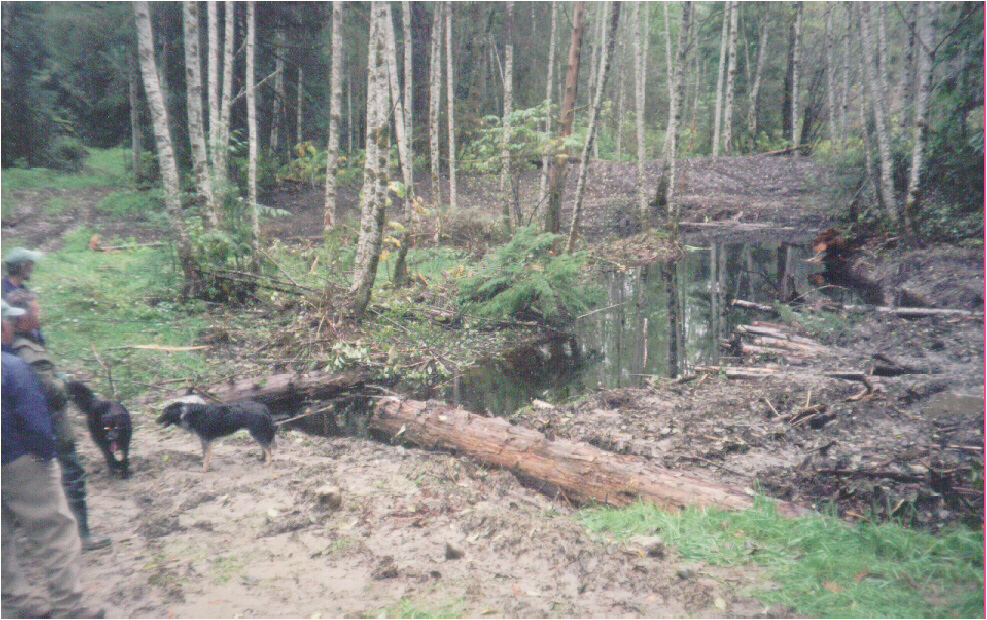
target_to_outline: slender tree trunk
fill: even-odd
[[[766,19],[762,19],[758,26],[758,43],[756,63],[756,67],[748,99],[748,108],[747,129],[752,145],[756,144],[757,134],[757,116],[759,93],[765,58],[765,53],[767,37]]]
[[[554,70],[556,50],[556,36],[558,17],[558,0],[552,0],[551,19],[546,86],[546,94],[545,99],[547,108],[544,126],[544,133],[549,136],[552,129],[552,116],[550,112],[552,99],[552,88],[554,80]],[[543,203],[547,197],[548,177],[550,162],[549,153],[545,149],[542,156],[542,163],[540,179],[539,205]]]
[[[826,6],[825,13],[825,67],[827,83],[827,103],[829,138],[831,144],[836,146],[838,138],[836,126],[837,114],[835,107],[836,95],[835,91],[836,83],[834,76],[835,65],[833,52],[834,40],[833,12],[836,6],[830,4]]]
[[[338,223],[336,181],[340,138],[339,132],[342,98],[341,88],[343,65],[343,55],[342,24],[345,5],[342,0],[335,0],[332,4],[331,59],[329,122],[327,152],[327,169],[325,185],[325,203],[324,230],[329,231]]]
[[[917,70],[918,84],[915,90],[915,101],[913,143],[908,191],[903,214],[907,225],[912,234],[918,235],[916,224],[921,204],[925,163],[924,152],[928,138],[928,118],[934,61],[933,35],[934,31],[934,17],[938,6],[934,3],[921,3],[917,8]]]
[[[251,215],[252,243],[252,267],[255,272],[259,272],[260,263],[259,240],[260,235],[258,206],[257,201],[257,175],[259,134],[257,124],[257,116],[255,75],[255,45],[256,33],[255,20],[256,6],[254,0],[249,0],[247,7],[245,58],[245,87],[248,128],[248,203]]]
[[[219,140],[220,134],[218,130],[220,119],[220,67],[219,63],[220,59],[218,24],[218,3],[214,0],[207,0],[207,72],[208,114],[207,118],[209,158],[213,169],[218,161]],[[211,168],[213,181],[216,177]],[[217,187],[218,192],[223,190]]]
[[[724,78],[726,66],[726,56],[729,31],[729,10],[730,2],[726,2],[722,4],[723,8],[723,15],[721,33],[720,50],[718,68],[718,75],[716,85],[716,94],[714,114],[714,125],[712,139],[712,156],[719,156],[721,140],[720,136]]]
[[[869,114],[872,109],[870,90],[866,84],[866,77],[867,71],[865,67],[867,63],[865,52],[865,47],[861,41],[859,54],[860,64],[859,73],[862,84],[859,111],[864,153],[865,177],[864,185],[871,188],[871,198],[874,204],[878,204],[880,200],[874,172],[874,159],[871,133],[868,122]],[[859,3],[847,6],[856,12],[857,33],[859,39],[861,31],[859,27],[860,19]]]
[[[368,49],[367,154],[364,177],[363,200],[361,207],[361,225],[356,258],[356,268],[352,289],[354,314],[359,319],[364,316],[371,297],[380,255],[386,198],[389,182],[390,131],[388,124],[389,97],[388,92],[388,71],[386,59],[386,32],[389,3],[376,1],[371,4],[370,30]]]
[[[233,0],[225,0],[224,5],[223,77],[218,126],[217,125],[218,145],[215,155],[213,171],[219,188],[224,192],[228,182],[228,160],[230,112],[232,103],[232,80],[234,68],[235,5]]]
[[[303,69],[300,65],[297,72],[296,111],[296,144],[303,144],[303,96],[304,74]]]
[[[511,156],[510,150],[512,126],[513,100],[513,17],[514,1],[508,0],[506,4],[505,47],[505,53],[503,87],[503,110],[501,156],[502,168],[500,182],[500,190],[503,196],[502,220],[505,231],[512,231],[512,211],[516,212],[512,204]]]
[[[864,65],[868,90],[875,122],[875,131],[879,154],[880,166],[879,200],[888,215],[898,225],[902,225],[902,219],[896,204],[893,183],[893,165],[887,120],[885,114],[886,102],[882,101],[884,89],[881,84],[880,76],[876,74],[880,65],[875,62],[875,52],[874,29],[871,23],[871,6],[863,2],[860,6],[861,12],[860,26],[864,50]]]
[[[798,128],[800,67],[801,59],[800,47],[801,37],[801,24],[803,12],[803,2],[796,2],[796,10],[795,17],[792,27],[791,52],[791,71],[792,75],[791,94],[791,107],[789,111],[791,132],[790,141],[794,147],[798,147],[800,134]]]
[[[649,24],[650,4],[639,1],[635,3],[635,13],[633,20],[635,27],[635,100],[636,122],[637,162],[637,199],[640,216],[643,227],[650,224],[650,209],[645,181],[644,163],[646,158],[645,132],[647,61],[650,33]]]
[[[659,180],[657,198],[659,205],[665,205],[667,215],[675,217],[678,213],[674,203],[674,184],[676,165],[678,134],[681,123],[685,86],[683,74],[688,55],[689,39],[689,31],[691,27],[693,5],[691,1],[683,2],[679,29],[676,56],[674,63],[670,102],[670,107],[661,174]]]
[[[129,95],[131,130],[131,141],[132,145],[131,160],[133,184],[137,185],[142,181],[141,174],[141,165],[143,148],[142,131],[140,120],[140,113],[138,89],[140,76],[137,59],[130,53],[129,58]]]
[[[436,210],[437,226],[435,242],[439,242],[441,223],[440,207],[442,203],[440,177],[440,134],[439,123],[440,119],[442,75],[441,52],[442,48],[441,44],[443,23],[443,4],[432,3],[433,13],[430,66],[429,127],[431,193],[434,206]]]
[[[405,129],[404,137],[406,157],[402,156],[402,170],[405,177],[405,222],[394,270],[394,283],[399,286],[411,281],[407,268],[407,255],[414,238],[415,222],[415,202],[413,159],[414,155],[413,144],[413,112],[414,104],[412,84],[413,80],[412,56],[411,17],[410,0],[403,0],[402,5],[403,44],[404,50],[404,78],[403,113]]]
[[[274,52],[275,62],[271,122],[269,147],[268,154],[272,158],[277,156],[281,147],[280,140],[286,98],[285,93],[285,56],[287,52],[285,31],[283,25],[279,24],[275,33],[275,48]]]
[[[572,26],[564,95],[560,112],[560,126],[557,140],[559,145],[552,167],[551,178],[548,200],[545,212],[545,231],[558,235],[560,230],[562,194],[564,190],[568,155],[568,149],[561,146],[571,133],[574,113],[574,106],[577,93],[581,45],[584,25],[585,1],[580,0],[574,3],[573,10]]]
[[[732,133],[732,118],[734,94],[734,85],[736,70],[736,54],[738,30],[738,18],[739,10],[737,0],[729,1],[730,26],[729,30],[728,57],[725,90],[724,117],[721,137],[723,141],[723,150],[726,155],[731,155]]]
[[[446,70],[447,123],[449,150],[449,202],[451,212],[455,213],[457,209],[456,170],[455,112],[455,99],[453,49],[453,1],[449,0],[446,4],[446,59],[447,63]]]
[[[193,165],[193,174],[199,199],[210,227],[216,229],[219,224],[218,212],[212,191],[202,113],[203,98],[199,49],[198,7],[195,1],[186,0],[183,5],[184,43],[186,67],[187,113],[189,136]]]
[[[609,24],[601,42],[601,63],[599,68],[595,93],[588,123],[587,134],[582,153],[573,213],[566,248],[568,255],[573,252],[578,235],[588,167],[590,150],[595,137],[597,121],[602,104],[603,97],[610,68],[616,46],[616,37],[619,21],[621,3],[616,0],[609,0]]]
[[[182,216],[181,191],[179,175],[171,140],[167,108],[160,85],[155,57],[154,36],[150,15],[149,2],[137,0],[134,4],[135,23],[137,31],[138,50],[145,91],[151,113],[167,213],[181,267],[185,277],[183,297],[197,297],[201,287],[201,273],[192,253],[191,245]]]
[[[910,24],[908,49],[904,63],[904,79],[900,80],[900,99],[902,103],[902,114],[900,114],[900,125],[903,134],[913,123],[915,100],[917,96],[916,89],[921,78],[916,74],[917,68],[917,43],[919,36],[918,31],[920,27],[919,22],[920,2],[908,2],[908,10],[905,19],[905,24]]]

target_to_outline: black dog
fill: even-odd
[[[132,434],[132,426],[130,414],[122,404],[112,401],[99,400],[90,389],[81,382],[71,381],[65,384],[69,396],[79,409],[86,414],[89,431],[94,442],[103,453],[111,474],[116,473],[125,479],[130,477],[129,462],[129,450]],[[119,461],[115,455],[118,450],[122,456]]]
[[[203,453],[203,472],[208,471],[211,454],[211,441],[229,435],[239,430],[247,430],[263,449],[265,466],[269,466],[272,460],[275,428],[270,412],[266,406],[255,401],[246,400],[227,404],[202,404],[183,402],[177,402],[167,406],[157,422],[165,426],[174,425],[179,426],[197,435],[202,443]]]

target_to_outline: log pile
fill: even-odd
[[[757,321],[749,325],[740,325],[735,328],[732,340],[724,341],[724,345],[742,357],[747,357],[767,354],[791,362],[804,363],[824,352],[828,348],[811,339],[796,335],[791,328],[782,324]]]

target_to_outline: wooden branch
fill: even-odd
[[[753,309],[777,314],[777,309],[773,306],[768,304],[764,304],[738,299],[734,299],[731,303],[736,306],[749,309]]]
[[[558,492],[573,502],[584,503],[600,502],[616,506],[624,506],[637,501],[647,501],[666,511],[676,511],[687,505],[711,506],[724,509],[749,509],[753,500],[743,489],[705,480],[687,472],[666,470],[641,457],[611,453],[587,444],[561,439],[550,439],[538,431],[510,424],[501,417],[485,418],[443,403],[385,399],[379,403],[368,425],[369,429],[393,440],[408,441],[425,448],[449,450],[476,458],[487,464],[511,471],[521,479],[549,492]],[[791,503],[778,501],[777,506],[782,514],[792,516],[806,513],[805,509]]]
[[[957,309],[926,308],[908,307],[869,306],[863,305],[847,305],[839,304],[835,306],[841,310],[850,311],[873,311],[881,313],[888,313],[905,318],[913,317],[917,318],[929,316],[957,317],[977,319],[982,321],[984,317],[983,313]]]

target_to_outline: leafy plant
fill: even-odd
[[[555,253],[554,247],[561,243],[561,236],[548,233],[541,233],[536,226],[518,228],[512,239],[493,254],[487,254],[481,262],[475,275],[463,279],[460,285],[460,302],[472,311],[484,316],[495,317],[507,316],[550,322],[572,319],[573,313],[585,312],[600,294],[596,288],[586,284],[580,274],[580,269],[589,256],[585,251],[569,255]]]

